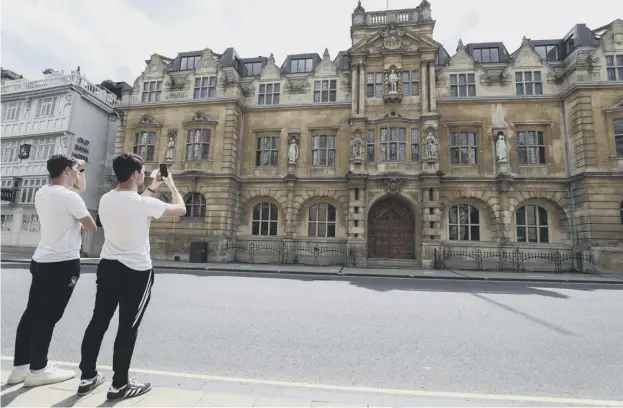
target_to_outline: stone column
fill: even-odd
[[[435,264],[435,251],[440,249],[439,244],[441,233],[441,205],[439,199],[439,176],[434,176],[425,176],[421,195],[422,211],[422,252],[421,256],[422,260],[422,266],[428,268],[433,268]]]
[[[352,105],[351,110],[351,116],[354,116],[358,114],[358,110],[359,96],[358,92],[360,79],[360,66],[358,63],[354,68],[351,73],[351,101]]]
[[[296,229],[296,221],[294,218],[294,180],[289,180],[287,183],[287,189],[288,195],[286,211],[286,217],[285,234],[286,238],[291,239],[294,237]]]
[[[366,266],[366,232],[365,181],[367,176],[363,175],[348,174],[349,199],[349,204],[347,226],[348,235],[347,244],[347,264],[353,266]]]
[[[429,73],[429,79],[428,77],[429,82],[428,84],[430,92],[430,112],[436,112],[436,88],[435,65],[435,61],[431,60],[428,65]]]
[[[428,77],[427,62],[423,61],[421,65],[421,70],[420,74],[421,82],[421,90],[420,94],[421,104],[421,113],[424,114],[428,113]]]
[[[360,74],[359,89],[359,116],[365,116],[365,103],[367,76],[365,67],[362,63],[359,70]]]
[[[498,234],[501,244],[511,244],[511,228],[512,224],[510,203],[508,193],[510,189],[510,180],[502,174],[498,178],[497,188],[500,202],[500,213],[497,219],[498,221]]]

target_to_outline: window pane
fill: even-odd
[[[470,240],[475,241],[479,241],[480,239],[479,230],[479,226],[471,226],[470,235],[471,233]]]
[[[334,206],[330,205],[328,205],[328,215],[327,220],[331,222],[335,222],[336,220],[336,209]]]
[[[538,207],[539,219],[539,225],[543,226],[547,226],[548,224],[547,211],[543,208],[542,207]]]
[[[319,221],[326,221],[327,219],[327,204],[319,204],[318,207],[318,217]]]
[[[336,225],[334,224],[328,224],[327,227],[327,237],[335,237],[336,235]]]
[[[277,229],[278,225],[277,222],[271,222],[270,225],[270,235],[272,236],[276,236],[277,234]]]
[[[525,207],[520,207],[522,208],[517,209],[516,214],[516,224],[519,225],[525,225]]]
[[[261,204],[261,219],[264,220],[269,220],[270,212],[270,204],[266,202],[265,202]]]
[[[460,228],[460,240],[469,240],[469,231],[468,226],[461,225],[459,228]]]
[[[259,235],[259,222],[252,222],[252,235]]]
[[[470,223],[473,224],[479,224],[479,213],[477,209],[475,207],[471,206],[470,207]]]
[[[275,204],[271,204],[271,220],[273,221],[277,221],[278,219],[278,212],[277,207]]]
[[[312,222],[309,222],[308,225],[308,236],[311,237],[315,237],[316,235],[316,223]]]
[[[449,223],[452,224],[457,224],[458,222],[458,207],[456,206],[452,206],[454,207],[451,207],[449,215]]]
[[[458,226],[456,225],[451,225],[449,228],[449,239],[452,240],[458,240]]]
[[[534,206],[529,205],[525,207],[527,212],[527,225],[536,225],[536,210]]]
[[[529,227],[528,230],[528,242],[533,243],[538,242],[537,232],[537,228],[535,227]]]
[[[317,232],[317,236],[320,237],[326,237],[326,223],[319,223],[317,226],[318,231]]]
[[[520,242],[526,242],[526,240],[525,227],[521,226],[518,226],[517,229],[517,241]]]
[[[546,227],[542,227],[540,228],[539,229],[539,241],[542,243],[548,243],[549,241],[548,232],[548,228]]]
[[[317,213],[318,205],[312,205],[309,210],[309,221],[316,221],[317,219]]]
[[[268,232],[269,223],[264,221],[260,223],[260,234],[264,236],[267,236],[269,231]]]

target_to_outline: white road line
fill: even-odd
[[[623,407],[623,401],[587,399],[578,399],[563,397],[547,397],[512,395],[483,394],[459,392],[429,391],[423,391],[404,389],[380,388],[353,386],[348,386],[269,380],[246,378],[228,377],[200,374],[142,369],[130,369],[134,373],[202,380],[207,381],[231,382],[248,384],[267,385],[282,387],[318,389],[332,391],[368,393],[409,396],[416,397],[472,399],[523,402],[548,403],[566,405],[597,406],[604,406]],[[51,364],[65,366],[78,367],[77,363],[58,361],[50,361]],[[12,361],[14,357],[1,356],[0,360]],[[113,367],[100,365],[100,369],[111,371]]]

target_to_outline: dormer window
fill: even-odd
[[[500,62],[499,56],[499,52],[498,48],[481,48],[473,50],[473,59],[478,62],[491,63],[489,62],[495,63]]]
[[[607,80],[611,81],[623,81],[623,54],[618,55],[606,55]]]
[[[249,63],[245,63],[244,66],[244,76],[254,76],[259,74],[262,68],[262,66],[261,62],[251,62]]]
[[[291,62],[290,73],[298,73],[311,72],[313,69],[313,62],[312,58],[304,58],[302,59],[292,59]]]
[[[569,54],[576,48],[576,44],[575,37],[576,36],[572,35],[565,41],[565,49],[567,54]]]
[[[535,46],[535,50],[539,55],[540,56],[547,61],[557,61],[558,59],[558,47],[555,45],[545,45],[541,46]]]
[[[189,57],[182,57],[181,59],[180,70],[188,70],[193,69],[198,65],[201,58],[201,56],[191,56]]]

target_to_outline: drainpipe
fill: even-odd
[[[562,103],[563,131],[564,131],[564,145],[566,160],[565,159],[567,178],[568,178],[567,185],[568,193],[570,201],[571,209],[571,214],[572,240],[572,250],[574,253],[577,245],[577,234],[575,220],[575,207],[574,188],[571,181],[569,179],[571,176],[571,159],[569,149],[568,133],[567,120],[567,113],[566,115],[567,106],[566,102],[563,98]]]

